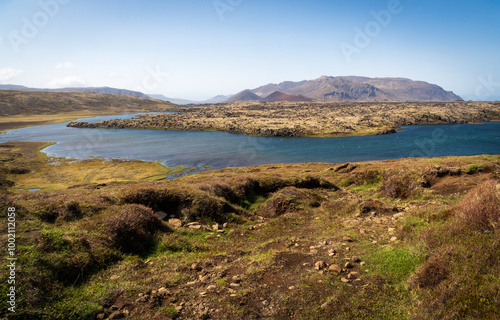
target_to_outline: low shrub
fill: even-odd
[[[317,188],[331,189],[338,190],[339,188],[333,184],[326,180],[322,178],[314,176],[307,176],[306,178],[300,179],[293,184],[296,188],[314,189]]]
[[[298,188],[294,187],[288,187],[280,190],[271,195],[269,199],[264,203],[259,206],[258,211],[259,214],[265,217],[277,217],[282,215],[288,212],[295,211],[299,202],[304,199],[308,198],[306,194]]]
[[[354,185],[358,186],[369,185],[375,185],[379,183],[383,179],[383,175],[380,171],[374,170],[366,170],[368,171],[363,171],[351,173],[342,183],[345,186],[349,186]]]
[[[491,180],[480,185],[470,191],[458,205],[456,211],[462,226],[479,232],[489,232],[499,228],[500,226],[500,190],[498,187],[497,181]]]
[[[215,182],[215,183],[201,185],[199,188],[204,191],[208,192],[212,195],[223,198],[228,201],[232,203],[238,203],[242,200],[241,199],[229,185],[224,183],[219,183]]]
[[[142,205],[134,204],[124,205],[121,211],[108,217],[105,221],[105,225],[108,235],[114,246],[127,253],[141,253],[148,249],[153,244],[154,240],[153,235],[160,230],[165,230],[165,227],[160,219],[154,214],[153,210]]]
[[[465,173],[468,174],[474,174],[480,172],[486,171],[489,168],[484,164],[471,164],[465,169]]]
[[[381,191],[386,197],[403,199],[412,198],[416,197],[419,193],[422,187],[423,183],[419,177],[413,172],[388,170],[385,174],[381,182]]]
[[[188,212],[187,220],[195,221],[198,220],[209,221],[209,220],[221,222],[225,221],[224,217],[224,203],[220,199],[206,195],[199,195],[194,198],[192,202],[192,206]]]
[[[428,260],[417,272],[413,281],[416,286],[423,288],[434,287],[447,278],[449,273],[448,266],[448,262],[449,258],[445,255],[440,254],[438,253]]]
[[[83,216],[82,211],[80,203],[77,201],[69,201],[64,204],[60,214],[58,218],[62,219],[66,221],[70,221],[79,219]]]

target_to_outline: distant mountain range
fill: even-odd
[[[172,102],[172,103],[180,105],[195,104],[208,104],[225,102],[233,96],[231,95],[218,95],[207,100],[201,101],[190,100],[184,99],[174,98],[170,98],[160,94],[151,94],[150,96],[151,98],[166,101]]]
[[[62,91],[83,92],[106,93],[128,95],[130,95],[142,98],[150,98],[149,96],[141,92],[123,89],[120,89],[108,87],[73,87],[54,89],[36,88],[32,88],[24,86],[7,84],[8,85],[0,85],[0,90],[7,90],[30,91],[38,91],[57,92]]]
[[[141,92],[124,89],[121,89],[109,87],[73,87],[53,89],[39,88],[33,88],[20,85],[14,85],[10,84],[2,85],[0,83],[0,90],[34,91],[60,92],[61,91],[86,92],[105,93],[128,95],[144,98],[151,98],[170,102],[176,104],[182,105],[191,104],[218,103],[223,102],[228,100],[232,95],[219,95],[207,100],[203,101],[197,101],[185,99],[174,98],[170,98],[160,94],[155,94],[147,95]]]
[[[130,95],[143,98],[151,98],[170,102],[181,105],[192,104],[208,104],[228,102],[263,102],[296,101],[324,101],[328,102],[339,101],[447,101],[462,100],[462,98],[450,91],[446,91],[439,86],[422,81],[415,81],[404,78],[373,78],[353,76],[341,76],[337,77],[323,76],[317,79],[295,82],[287,81],[276,84],[271,83],[254,89],[246,89],[234,95],[219,95],[204,101],[196,101],[184,99],[170,98],[160,94],[147,95],[141,92],[123,89],[104,87],[65,88],[55,89],[39,89],[16,85],[0,85],[0,90],[45,91],[83,91],[99,93],[108,93]]]
[[[351,76],[339,77],[323,76],[317,79],[295,82],[287,81],[277,84],[269,84],[250,90],[245,90],[230,98],[227,102],[248,101],[256,102],[287,101],[325,101],[447,101],[462,100],[462,98],[450,91],[446,91],[439,86],[422,81],[415,81],[404,78],[372,78]]]

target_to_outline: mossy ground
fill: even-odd
[[[15,206],[17,213],[18,295],[16,316],[20,319],[85,319],[91,314],[109,317],[113,304],[129,319],[199,319],[209,317],[215,319],[461,319],[494,319],[500,312],[500,260],[499,197],[498,176],[500,155],[407,159],[359,163],[350,166],[322,163],[267,165],[204,172],[167,181],[143,181],[158,178],[153,174],[134,175],[117,183],[96,186],[97,180],[88,182],[83,179],[68,189],[14,192],[29,172],[6,175],[14,184],[2,196],[2,217],[9,207]],[[131,214],[130,208],[144,212],[161,210],[184,221],[184,226],[176,229],[164,223],[164,228],[144,230],[119,218]],[[55,166],[46,166],[36,144],[17,149],[24,167],[60,167],[62,172],[70,172],[71,165],[62,160]],[[139,164],[155,168],[157,164],[121,161],[109,164],[107,176]],[[142,247],[124,248],[128,235],[147,238]],[[317,261],[341,266],[341,272],[314,269]],[[0,274],[0,292],[6,294],[6,271],[4,267]],[[221,232],[211,229],[214,223],[229,223]],[[201,229],[188,228],[186,222],[200,221]],[[2,307],[2,316],[16,319]],[[13,167],[14,161],[4,161],[3,167]],[[93,162],[86,170],[96,170]],[[482,213],[480,219],[470,212]]]

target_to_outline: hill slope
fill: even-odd
[[[229,102],[256,102],[261,100],[262,98],[258,95],[249,90],[244,90],[231,97],[228,101]]]
[[[276,91],[274,92],[263,99],[262,98],[261,102],[278,102],[283,101],[298,102],[313,101],[313,99],[305,97],[306,96],[300,95],[294,95],[288,94],[280,91]]]
[[[22,114],[27,114],[34,115],[64,113],[79,111],[115,112],[117,113],[151,111],[166,111],[174,109],[175,105],[171,103],[157,100],[141,98],[129,95],[86,92],[50,92],[28,91],[20,91],[0,90],[0,115],[4,116]]]
[[[106,93],[126,95],[130,95],[143,98],[150,98],[149,96],[141,92],[124,89],[113,88],[109,87],[73,87],[53,89],[37,88],[32,88],[19,85],[14,85],[8,84],[6,85],[0,85],[0,90],[8,90],[31,91],[54,92],[64,92],[68,91],[85,92]]]

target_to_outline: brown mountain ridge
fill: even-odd
[[[250,90],[245,90],[231,98],[228,102],[243,101],[259,101],[256,97],[267,97],[277,91],[286,94],[297,96],[302,96],[317,101],[324,101],[328,102],[341,101],[449,101],[462,100],[462,98],[450,91],[445,90],[439,86],[422,81],[414,81],[410,79],[402,78],[373,78],[353,76],[337,77],[323,76],[317,79],[300,81],[298,82],[287,81],[276,84],[269,84]],[[282,96],[281,100],[272,100],[275,101],[305,101],[292,97]],[[243,100],[239,99],[239,95],[246,97],[250,96],[250,92],[253,100]]]

